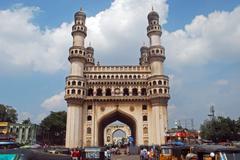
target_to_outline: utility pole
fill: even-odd
[[[215,143],[217,141],[216,137],[215,128],[215,110],[213,105],[211,105],[210,108],[210,113],[207,115],[210,117],[212,130],[213,134],[212,132],[213,136],[212,134],[212,139]]]
[[[210,113],[208,115],[211,119],[212,121],[215,117],[215,110],[213,105],[211,105],[210,108]]]

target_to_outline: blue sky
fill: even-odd
[[[72,43],[71,28],[74,13],[82,7],[87,15],[88,37],[85,44],[91,43],[95,50],[95,59],[102,64],[110,65],[131,64],[138,64],[139,50],[144,41],[148,45],[148,39],[146,35],[147,15],[152,5],[159,14],[163,30],[162,42],[166,50],[165,73],[170,76],[171,92],[171,99],[169,103],[169,125],[173,126],[174,119],[194,119],[196,128],[207,117],[210,105],[215,105],[216,115],[228,116],[235,118],[239,117],[240,110],[239,108],[240,100],[238,96],[240,92],[240,76],[239,72],[240,68],[240,4],[238,0],[206,0],[198,1],[186,0],[182,1],[174,0],[167,1],[163,0],[117,0],[113,1],[85,0],[80,1],[74,0],[62,0],[58,2],[42,0],[31,1],[17,0],[8,1],[2,0],[0,4],[0,76],[1,80],[0,87],[0,103],[13,106],[18,110],[20,120],[30,117],[34,122],[38,122],[52,110],[56,111],[66,109],[66,105],[63,99],[64,84],[65,78],[69,71],[69,64],[67,60],[68,50]]]

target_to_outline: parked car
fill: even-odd
[[[70,150],[68,148],[62,147],[52,147],[47,150],[48,153],[57,154],[63,154],[70,155]]]
[[[70,155],[66,155],[58,154],[60,155],[54,154],[52,154],[41,151],[43,150],[27,149],[23,148],[20,148],[16,149],[6,149],[0,150],[0,160],[71,160],[71,156]]]
[[[0,142],[0,149],[10,149],[19,148],[20,146],[18,143],[9,141],[3,141],[5,142]]]

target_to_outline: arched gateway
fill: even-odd
[[[165,59],[165,48],[161,46],[160,39],[162,32],[159,23],[159,16],[155,11],[151,11],[148,15],[148,20],[147,35],[149,38],[150,46],[143,46],[140,50],[141,53],[139,65],[127,66],[102,66],[94,63],[94,49],[90,46],[85,48],[84,41],[87,35],[87,27],[85,26],[86,14],[81,10],[74,14],[74,24],[72,28],[73,45],[69,50],[69,59],[71,66],[70,75],[66,77],[65,98],[68,106],[67,111],[66,147],[70,148],[84,146],[100,146],[104,145],[104,128],[111,123],[118,120],[126,124],[130,127],[132,136],[136,145],[150,145],[154,144],[159,145],[165,143],[165,132],[167,129],[167,103],[170,97],[169,92],[169,78],[163,74],[163,63]]]
[[[104,131],[105,127],[113,122],[117,121],[117,120],[122,122],[127,125],[128,125],[131,131],[131,133],[134,139],[136,139],[136,120],[132,117],[127,114],[120,111],[114,111],[101,118],[101,119],[98,123],[98,139],[99,143],[97,143],[101,146],[104,146]]]
[[[114,145],[119,144],[119,143],[123,145],[129,142],[129,138],[132,134],[133,135],[131,130],[135,129],[132,127],[133,129],[130,128],[128,124],[126,124],[120,120],[118,120],[106,126],[106,128],[104,130],[104,145]]]

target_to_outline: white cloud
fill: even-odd
[[[62,23],[59,27],[51,29],[40,29],[39,26],[32,23],[35,14],[39,11],[39,7],[27,7],[19,6],[5,10],[0,10],[0,45],[0,56],[4,58],[0,58],[0,65],[3,70],[9,69],[18,69],[29,70],[52,73],[63,69],[67,69],[67,65],[68,48],[72,45],[71,28],[72,24]],[[111,7],[97,14],[96,16],[87,18],[88,38],[87,42],[91,41],[93,46],[96,50],[97,54],[95,54],[98,60],[104,60],[104,62],[113,64],[123,62],[128,63],[137,62],[140,54],[139,51],[140,46],[146,38],[147,14],[151,9],[152,4],[155,8],[155,10],[159,12],[161,22],[165,24],[168,7],[165,0],[157,0],[153,2],[149,0],[127,0],[123,1],[119,0],[115,0],[111,5]],[[126,61],[126,56],[131,57]]]
[[[238,23],[240,20],[240,7],[236,7],[233,11],[229,12],[219,12],[215,11],[207,16],[200,15],[195,17],[191,23],[191,24],[186,25],[184,29],[181,29],[171,33],[165,31],[163,35],[163,41],[166,48],[168,63],[169,67],[175,69],[183,65],[192,66],[205,64],[216,61],[221,61],[224,63],[239,62],[240,56],[240,47],[239,43],[240,35],[240,23]]]
[[[127,0],[123,1],[119,0],[115,0],[111,5],[111,7],[97,14],[96,16],[88,18],[86,24],[88,28],[88,34],[87,41],[91,41],[96,51],[95,58],[96,56],[97,61],[99,60],[105,64],[117,65],[124,64],[137,64],[140,56],[140,48],[144,41],[147,42],[149,41],[146,34],[147,20],[147,16],[151,9],[153,4],[155,10],[159,13],[161,24],[166,23],[166,19],[168,11],[168,6],[165,0],[157,0],[153,3],[152,1],[148,0]]]
[[[88,33],[89,33],[88,37],[89,41],[93,41],[94,47],[98,48],[100,52],[106,51],[107,50],[115,52],[107,54],[114,54],[120,46],[126,46],[123,48],[129,48],[136,43],[138,46],[144,40],[146,39],[147,15],[151,10],[152,3],[155,8],[155,10],[159,12],[160,18],[161,23],[165,23],[168,9],[168,5],[167,5],[165,0],[157,0],[154,4],[149,0],[127,0],[123,1],[119,0],[115,0],[112,4],[110,8],[103,11],[99,13],[93,17],[89,17],[87,20]],[[131,41],[131,44],[126,43]]]
[[[32,122],[33,118],[32,120],[33,117],[32,114],[28,112],[20,112],[18,115],[18,122],[21,123],[23,122],[21,121],[28,119],[29,117]]]
[[[44,113],[40,113],[37,115],[36,116],[31,113],[27,112],[20,112],[18,115],[18,123],[22,123],[22,121],[27,119],[30,118],[30,121],[33,123],[39,124],[43,119],[49,115],[49,113],[45,113],[44,111]]]
[[[40,124],[43,119],[45,118],[50,114],[45,113],[41,113],[39,114],[38,114],[35,120],[35,123]]]
[[[229,84],[229,81],[224,79],[219,79],[221,80],[218,80],[214,83],[220,86],[224,86]]]
[[[62,110],[66,110],[66,105],[64,100],[64,96],[65,92],[63,92],[65,91],[61,92],[48,98],[42,102],[41,106],[46,109],[48,110],[52,110],[51,111],[53,110],[55,111]]]
[[[0,52],[1,57],[0,62],[1,66],[7,66],[7,68],[20,69],[27,69],[36,71],[47,72],[54,72],[64,68],[67,61],[67,55],[68,51],[67,49],[71,44],[71,38],[69,34],[71,30],[71,24],[62,23],[59,27],[54,29],[50,29],[40,30],[39,26],[34,25],[31,21],[34,17],[34,13],[38,12],[39,8],[35,7],[23,7],[21,6],[10,9],[4,10],[0,10],[0,29],[0,45],[1,43]]]
[[[17,7],[0,11],[0,45],[1,43],[0,51],[1,61],[1,68],[5,67],[18,69],[21,68],[44,72],[55,72],[62,69],[67,69],[67,61],[68,49],[71,45],[72,39],[71,34],[71,28],[72,24],[63,23],[57,28],[41,30],[39,26],[33,24],[32,21],[35,13],[40,9],[36,7]],[[86,23],[88,30],[88,36],[86,42],[91,41],[96,52],[95,55],[96,61],[100,60],[101,63],[110,64],[129,64],[138,63],[138,59],[140,55],[139,50],[143,42],[149,41],[146,35],[147,20],[147,16],[153,4],[155,10],[159,13],[161,24],[165,24],[168,12],[168,5],[166,0],[158,0],[154,1],[146,0],[114,0],[109,8],[92,17],[88,17]],[[205,64],[211,61],[226,60],[239,61],[239,57],[240,46],[238,43],[240,36],[240,7],[236,7],[232,12],[214,12],[206,16],[200,15],[195,17],[191,23],[185,26],[185,28],[172,32],[164,31],[162,40],[166,49],[167,61],[166,65],[175,70],[180,68],[178,66],[186,65]]]

